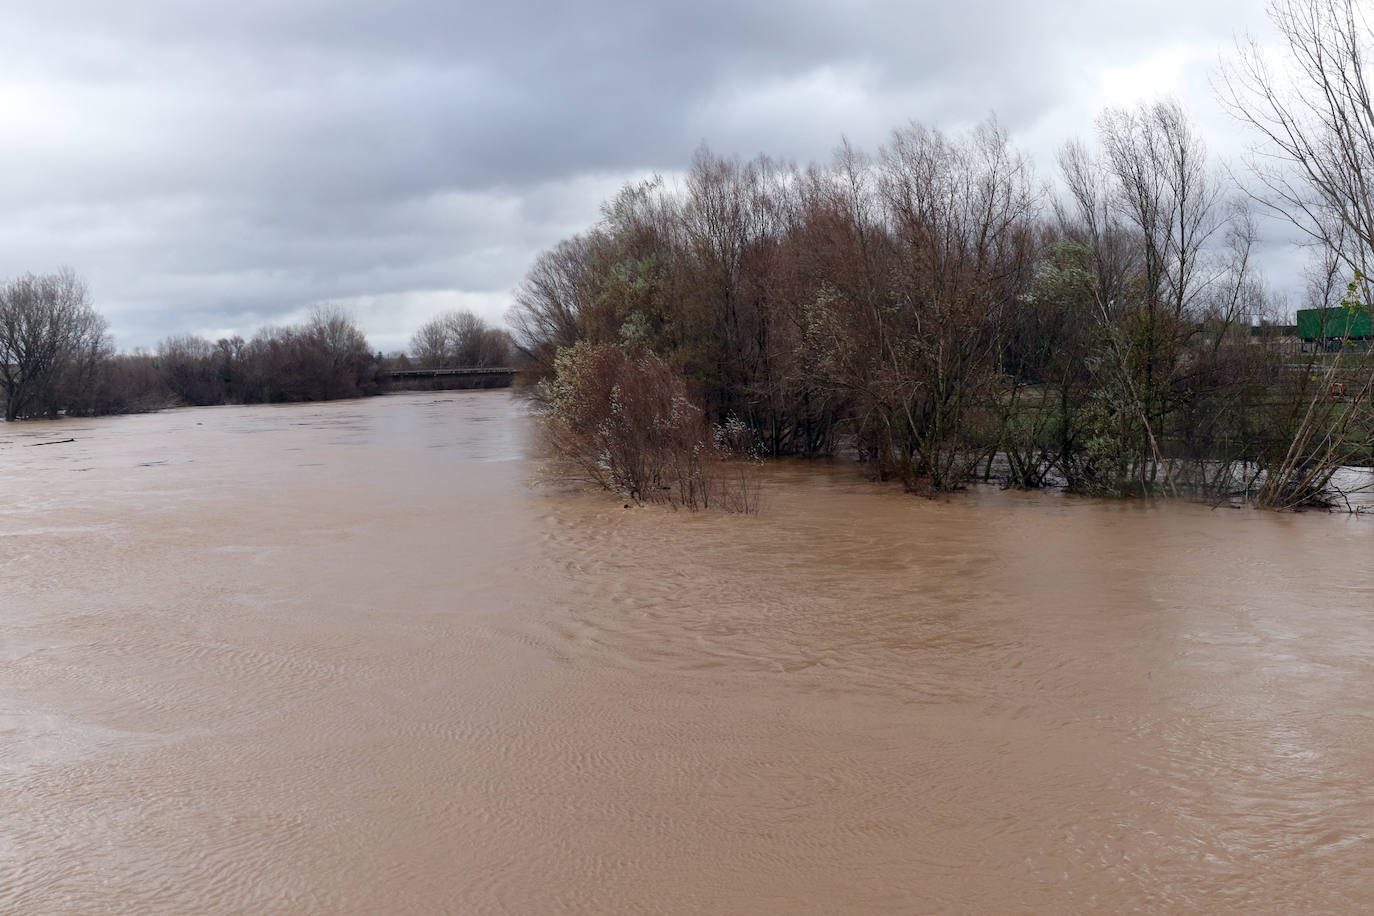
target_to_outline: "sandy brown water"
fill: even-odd
[[[864,482],[843,466],[785,465],[768,470],[761,516],[628,510],[605,496],[529,485],[528,418],[506,392],[451,392],[308,406],[216,409],[0,427],[0,913],[481,913],[1374,912],[1374,520],[1342,516],[1273,514],[982,490],[938,502],[906,497]]]

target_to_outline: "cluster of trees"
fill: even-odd
[[[505,367],[510,363],[512,347],[509,334],[503,329],[488,326],[479,316],[465,310],[453,310],[441,314],[427,322],[412,336],[409,357],[418,368],[429,369]]]
[[[1215,498],[1244,493],[1268,505],[1287,506],[1322,498],[1338,463],[1370,460],[1370,372],[1342,398],[1329,397],[1337,366],[1295,363],[1292,352],[1251,328],[1272,306],[1253,266],[1254,223],[1244,193],[1227,183],[1177,102],[1163,101],[1102,114],[1094,147],[1071,142],[1058,157],[1064,193],[1051,196],[993,120],[957,138],[912,123],[871,156],[844,144],[829,165],[800,168],[762,157],[745,162],[700,151],[680,188],[651,181],[628,187],[606,205],[598,225],[539,256],[509,315],[518,346],[551,377],[550,421],[583,467],[626,464],[617,450],[632,437],[617,410],[637,384],[666,391],[660,367],[669,367],[708,426],[742,428],[766,454],[816,456],[847,448],[911,489],[946,490],[998,473],[1015,486],[1037,486],[1052,480],[1095,491],[1188,493]],[[1328,123],[1265,89],[1266,70],[1250,56],[1235,103],[1268,129],[1298,171],[1268,172],[1271,206],[1302,200],[1295,217],[1323,244],[1322,268],[1314,271],[1311,304],[1366,308],[1373,219],[1363,171],[1374,162],[1374,122],[1363,82],[1350,86],[1364,45],[1331,38],[1357,26],[1346,0],[1291,0],[1276,7],[1298,48],[1320,42],[1305,65],[1328,68],[1313,79],[1345,86]],[[670,398],[638,424],[673,430],[683,408]],[[629,491],[660,481],[619,479],[613,488]],[[607,373],[616,350],[630,371]],[[1357,118],[1369,134],[1354,132],[1337,115]],[[709,449],[704,432],[680,447]],[[578,390],[577,411],[559,393]]]
[[[21,277],[0,289],[0,376],[7,420],[132,412],[170,406],[299,401],[354,397],[378,393],[382,384],[380,357],[370,351],[366,338],[350,317],[335,308],[318,308],[303,325],[264,329],[247,341],[238,336],[213,342],[190,334],[169,338],[153,353],[115,354],[104,320],[89,303],[85,285],[69,270],[50,275]]]
[[[248,339],[238,336],[213,341],[189,334],[165,338],[153,353],[116,354],[103,317],[91,306],[86,286],[71,270],[47,275],[27,275],[0,286],[0,391],[7,420],[134,412],[172,406],[312,401],[374,395],[384,390],[388,368],[410,364],[404,353],[389,360],[372,351],[362,330],[345,311],[327,306],[315,308],[303,324],[265,328]],[[454,311],[437,316],[415,336],[416,357],[424,368],[504,366],[510,355],[509,337],[468,312]],[[436,342],[438,350],[423,348]]]
[[[742,162],[699,152],[680,191],[653,182],[628,188],[606,207],[601,224],[538,258],[510,316],[524,350],[558,374],[578,371],[566,356],[576,344],[651,352],[674,366],[711,423],[743,422],[767,455],[825,455],[844,445],[911,488],[950,489],[975,478],[993,455],[1004,455],[1018,484],[1034,485],[1054,471],[1074,484],[1141,489],[1176,476],[1162,442],[1186,445],[1188,457],[1207,460],[1230,444],[1235,401],[1263,389],[1278,366],[1255,359],[1244,316],[1264,305],[1248,273],[1246,224],[1226,208],[1211,180],[1206,155],[1177,106],[1162,104],[1110,114],[1102,120],[1103,155],[1071,146],[1062,157],[1074,195],[1058,207],[1048,206],[1029,166],[992,121],[958,138],[916,125],[900,129],[873,158],[846,146],[829,167],[793,168],[765,158]],[[1224,263],[1207,244],[1229,231],[1234,245]]]
[[[195,335],[174,336],[161,342],[153,359],[162,374],[165,387],[179,402],[191,405],[309,401],[356,397],[380,393],[382,384],[380,356],[372,352],[363,333],[348,315],[335,308],[317,308],[303,325],[263,329],[248,340],[238,336],[212,342]]]

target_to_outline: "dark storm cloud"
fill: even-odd
[[[1211,47],[1260,14],[1256,3],[1181,5],[1116,6],[1108,24],[1098,4],[726,3],[456,4],[441,2],[245,2],[209,5],[130,0],[124,3],[58,2],[9,10],[0,43],[0,109],[8,123],[0,163],[8,180],[0,189],[0,271],[11,274],[69,263],[85,274],[125,345],[150,344],[168,332],[246,330],[326,299],[359,303],[370,334],[387,347],[400,345],[426,310],[462,302],[496,317],[534,252],[595,219],[597,202],[634,174],[680,169],[703,139],[722,152],[824,159],[843,134],[870,148],[908,118],[957,129],[994,111],[1013,132],[1028,132],[1097,91],[1097,74],[1182,42]]]

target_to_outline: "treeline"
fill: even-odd
[[[0,286],[0,393],[5,405],[5,420],[138,412],[171,406],[295,402],[360,397],[382,393],[386,383],[385,370],[411,365],[406,353],[387,358],[372,350],[362,330],[346,312],[330,306],[316,307],[302,324],[262,329],[250,338],[235,336],[212,341],[192,334],[163,339],[154,352],[116,353],[104,318],[91,306],[85,285],[70,269],[49,275],[27,275]],[[509,356],[508,336],[467,312],[449,312],[432,319],[415,335],[416,356],[424,368],[502,365]],[[445,345],[436,350],[429,345],[437,340]]]
[[[993,476],[1025,488],[1056,481],[1075,488],[1111,493],[1186,493],[1220,499],[1240,492],[1282,506],[1319,498],[1331,476],[1311,473],[1319,434],[1343,423],[1344,448],[1324,461],[1367,459],[1368,430],[1328,401],[1325,375],[1290,363],[1291,351],[1251,327],[1272,308],[1250,258],[1256,232],[1241,195],[1229,189],[1179,105],[1165,102],[1103,114],[1095,148],[1069,143],[1058,158],[1065,192],[1052,196],[995,121],[954,137],[913,123],[871,156],[845,143],[830,164],[798,168],[763,157],[746,162],[699,151],[680,188],[650,181],[626,188],[604,207],[600,223],[539,256],[508,315],[520,347],[548,373],[553,441],[600,482],[629,493],[672,492],[673,447],[709,452],[722,431],[767,455],[823,456],[847,451],[913,490],[943,491]],[[653,429],[674,431],[647,470],[615,457]],[[1333,261],[1314,283],[1313,302],[1334,305],[1347,290]],[[681,422],[696,411],[702,422],[682,435]],[[625,423],[626,403],[636,404],[636,424]]]
[[[319,308],[302,325],[263,329],[247,340],[237,336],[212,342],[199,336],[185,335],[165,339],[149,361],[158,371],[163,387],[180,402],[190,405],[311,401],[358,397],[380,393],[383,384],[381,356],[372,352],[362,331],[347,314],[335,309]]]
[[[305,401],[357,397],[382,391],[381,357],[371,352],[364,334],[346,314],[329,308],[318,309],[301,325],[263,329],[248,340],[237,336],[212,342],[190,334],[165,339],[153,353],[116,354],[110,341],[105,320],[85,301],[84,288],[72,274],[67,273],[44,277],[23,277],[0,290],[0,379],[3,383],[7,420],[137,412],[174,406]],[[16,297],[16,292],[36,287],[48,293],[35,300]]]

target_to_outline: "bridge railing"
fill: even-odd
[[[518,370],[507,367],[468,367],[464,368],[414,369],[383,369],[381,375],[393,378],[428,378],[432,377],[485,375],[492,376],[514,376]]]

